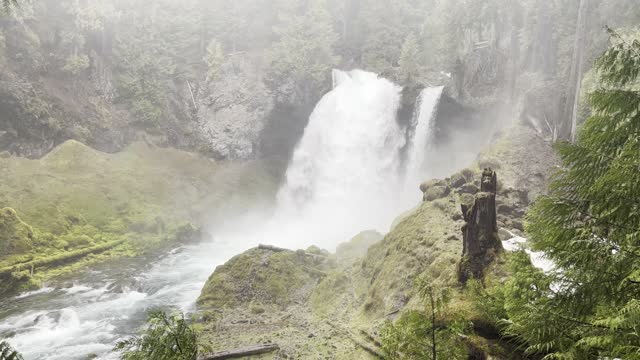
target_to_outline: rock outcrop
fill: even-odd
[[[462,227],[463,237],[463,252],[458,271],[458,277],[459,281],[464,283],[471,278],[482,279],[484,273],[484,269],[492,262],[496,254],[502,251],[502,245],[498,236],[496,208],[497,178],[496,172],[489,168],[485,168],[482,174],[481,187],[480,192],[476,194],[473,206],[462,204],[461,207],[465,223]]]
[[[306,302],[316,284],[325,274],[327,253],[314,247],[304,250],[293,251],[268,245],[260,245],[259,247],[249,250],[233,258],[223,265],[217,267],[205,285],[198,300],[198,306],[202,309],[214,309],[233,308],[243,305],[253,304],[272,305],[283,307],[296,303]]]

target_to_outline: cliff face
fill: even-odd
[[[66,140],[74,139],[102,151],[115,152],[138,140],[201,153],[220,159],[248,159],[257,157],[260,134],[273,107],[273,98],[263,82],[264,70],[263,54],[241,53],[219,59],[215,76],[209,76],[199,51],[181,49],[182,53],[172,54],[175,46],[187,47],[197,41],[197,37],[169,40],[154,52],[159,40],[137,31],[111,2],[83,4],[80,9],[74,9],[72,2],[41,1],[23,3],[10,14],[0,14],[0,151],[5,150],[20,156],[38,158]],[[141,10],[131,5],[124,8],[132,14]],[[187,57],[191,63],[182,64]]]

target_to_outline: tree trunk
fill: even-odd
[[[481,191],[476,194],[474,205],[470,208],[466,205],[462,203],[461,208],[465,222],[462,228],[463,236],[463,253],[458,269],[458,278],[461,283],[465,283],[472,278],[482,280],[485,268],[493,261],[497,253],[503,251],[502,244],[497,235],[496,201],[497,183],[497,175],[492,169],[485,169],[482,174],[481,187]]]
[[[571,119],[569,137],[573,143],[575,141],[577,126],[577,115],[580,92],[580,87],[582,79],[583,65],[583,48],[584,48],[587,17],[588,0],[580,0],[576,28],[576,32],[574,46],[574,56],[572,61],[570,78],[567,93],[565,108],[563,115],[563,119]]]
[[[435,303],[433,293],[429,293],[430,298],[432,317],[432,330],[431,328],[432,336],[432,360],[437,360],[437,353],[436,332],[436,324],[435,313],[436,315]]]

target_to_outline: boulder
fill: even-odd
[[[514,205],[502,203],[504,204],[499,204],[497,207],[497,211],[499,214],[508,215],[513,215],[515,212],[515,207],[513,206]]]
[[[205,284],[197,303],[199,308],[205,310],[229,308],[234,308],[242,305],[246,306],[255,303],[285,307],[293,303],[303,303],[308,299],[311,290],[315,285],[325,274],[324,262],[320,263],[316,260],[319,255],[301,250],[295,251],[262,245],[234,257],[228,261],[224,265],[218,266]]]
[[[448,196],[450,192],[450,188],[448,186],[444,185],[445,186],[434,186],[427,189],[424,193],[423,200],[426,201],[431,201],[442,198]]]
[[[476,185],[472,183],[467,183],[463,185],[457,190],[458,193],[463,194],[475,194],[479,191],[479,187]]]
[[[424,193],[429,189],[435,186],[447,186],[447,185],[446,181],[438,179],[432,179],[421,184],[420,186],[420,190]]]
[[[452,176],[450,180],[450,184],[452,188],[459,188],[464,185],[468,181],[462,173],[457,173]]]

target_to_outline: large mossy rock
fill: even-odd
[[[231,259],[223,265],[217,267],[206,283],[197,302],[199,308],[204,310],[229,308],[256,303],[284,307],[295,302],[305,302],[320,278],[324,277],[324,272],[326,257],[310,251],[293,251],[275,248],[266,248],[260,247],[251,249]]]
[[[7,256],[26,253],[32,249],[34,238],[33,228],[21,220],[15,210],[7,207],[0,210],[0,260]]]
[[[450,193],[442,198],[423,202],[410,213],[406,214],[381,241],[371,246],[352,276],[362,305],[361,309],[367,318],[375,319],[405,307],[415,298],[414,281],[421,273],[446,286],[456,286],[456,266],[462,246],[461,237],[457,234],[461,222],[454,220],[458,202],[456,194]]]

